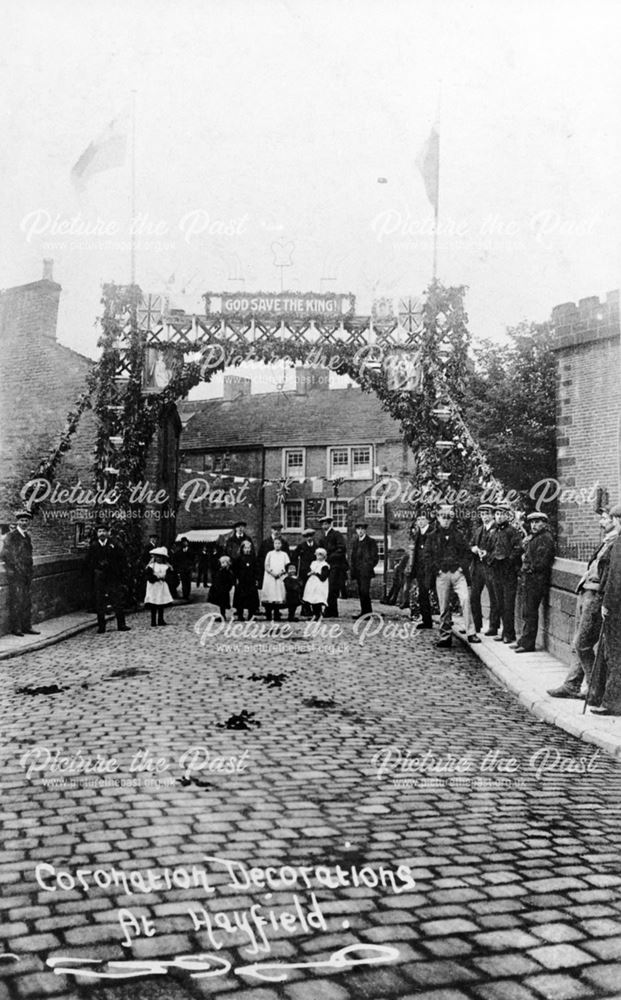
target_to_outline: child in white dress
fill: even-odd
[[[273,542],[274,548],[266,554],[261,594],[261,600],[265,607],[266,621],[280,621],[280,609],[285,603],[286,592],[285,594],[284,578],[286,574],[286,568],[289,562],[289,554],[282,549],[282,540],[277,536]]]
[[[315,558],[310,566],[308,578],[303,592],[303,601],[311,605],[315,621],[319,620],[323,615],[328,602],[329,580],[330,567],[327,561],[327,551],[320,547],[315,550]]]
[[[146,576],[147,580],[145,598],[145,606],[151,610],[151,627],[168,625],[164,618],[164,608],[173,604],[173,599],[170,587],[173,583],[174,571],[169,561],[167,548],[163,546],[151,550],[149,562],[146,569]]]

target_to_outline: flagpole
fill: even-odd
[[[438,93],[437,115],[436,122],[438,138],[437,163],[436,180],[436,196],[434,210],[433,255],[432,280],[435,284],[437,277],[438,234],[439,224],[439,198],[440,188],[439,184],[440,176],[440,139],[441,133],[440,126],[441,104],[441,84],[440,82]]]
[[[134,286],[136,279],[136,244],[135,221],[136,195],[136,90],[132,90],[131,105],[131,220],[130,243],[130,283]]]

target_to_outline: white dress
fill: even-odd
[[[262,584],[261,597],[261,601],[265,603],[272,603],[285,604],[285,592],[284,581],[285,567],[290,561],[289,554],[283,551],[272,550],[267,553],[265,564],[265,569]],[[275,579],[274,574],[284,574],[279,579]]]
[[[149,563],[148,567],[158,579],[153,582],[147,581],[145,599],[144,603],[153,605],[162,606],[168,605],[173,603],[173,598],[165,578],[170,568],[169,563],[159,563],[153,561]]]
[[[318,576],[310,575],[307,580],[302,598],[304,602],[312,605],[328,603],[329,579],[321,580]],[[308,571],[312,574],[319,573],[325,568],[329,569],[329,564],[325,561],[313,560]]]

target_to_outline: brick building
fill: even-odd
[[[557,473],[561,491],[558,504],[559,539],[562,554],[582,559],[598,540],[597,523],[592,514],[598,487],[614,502],[619,501],[619,474],[621,459],[619,448],[619,384],[621,377],[621,357],[619,343],[619,292],[610,292],[603,303],[596,296],[556,306],[552,314],[557,362]]]
[[[297,367],[295,391],[251,395],[251,380],[225,376],[224,395],[221,399],[179,404],[184,427],[181,442],[179,489],[181,497],[177,517],[177,531],[195,541],[215,539],[240,518],[247,520],[249,533],[257,540],[266,536],[273,521],[283,522],[283,533],[291,545],[299,544],[304,528],[316,526],[321,515],[333,515],[336,528],[352,536],[354,520],[362,517],[369,522],[369,532],[384,550],[384,510],[369,494],[384,468],[396,476],[413,470],[413,454],[403,441],[400,426],[382,409],[376,397],[357,388],[329,389],[328,372]],[[400,518],[389,516],[388,547],[392,553],[404,547],[413,512],[399,510]],[[290,478],[288,494],[283,502],[278,501],[279,481]],[[335,491],[334,480],[340,480]]]
[[[53,280],[52,261],[44,261],[43,279],[0,292],[0,525],[5,532],[13,519],[14,508],[25,505],[20,491],[34,477],[40,463],[57,444],[69,412],[84,389],[92,360],[57,342],[57,320],[61,286]],[[38,621],[84,606],[85,583],[82,571],[84,555],[92,533],[92,509],[43,502],[31,525],[35,558],[33,590],[34,620]],[[147,471],[149,482],[170,492],[170,502],[157,506],[158,519],[145,520],[145,536],[153,526],[158,537],[167,544],[173,536],[178,443],[181,426],[176,408],[171,408],[150,453]],[[92,412],[84,411],[69,451],[64,454],[53,480],[63,488],[72,488],[79,482],[85,487],[92,487],[96,423]],[[3,565],[0,560],[0,634],[7,629],[7,589]]]
[[[569,662],[575,621],[576,601],[575,587],[585,568],[585,562],[602,539],[595,510],[606,501],[616,503],[621,498],[620,485],[621,455],[619,386],[621,379],[621,363],[619,309],[619,291],[607,293],[605,302],[596,296],[555,306],[551,319],[557,363],[557,505],[558,528],[557,551],[548,606],[544,619],[545,645],[552,653]]]

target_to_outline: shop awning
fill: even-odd
[[[223,535],[230,532],[231,528],[223,527],[218,529],[192,529],[179,533],[176,538],[177,543],[181,538],[186,538],[191,543],[208,543],[216,541]]]

